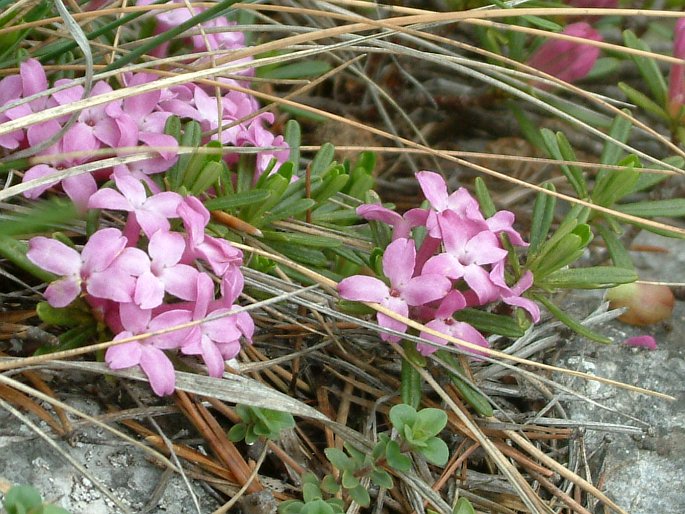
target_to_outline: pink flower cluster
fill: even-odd
[[[486,219],[481,212],[477,201],[463,187],[449,195],[444,179],[436,173],[423,170],[416,175],[422,190],[430,205],[428,209],[413,209],[402,215],[379,205],[362,205],[357,210],[358,214],[368,220],[380,221],[393,227],[393,240],[386,249],[382,259],[383,271],[388,283],[375,277],[357,275],[342,280],[337,289],[343,299],[377,303],[398,314],[421,322],[431,329],[483,347],[489,346],[486,340],[472,325],[454,319],[452,314],[466,307],[477,307],[500,301],[526,310],[535,322],[539,321],[540,311],[534,302],[521,296],[532,284],[533,276],[527,271],[513,287],[508,286],[505,280],[505,266],[508,252],[502,248],[499,235],[506,234],[513,245],[527,246],[513,226],[514,214],[508,211],[501,211]],[[407,325],[379,312],[377,318],[380,326],[403,332],[407,330]],[[412,230],[418,227],[425,228],[426,234],[419,246],[412,236]],[[421,337],[444,346],[447,340],[422,332]],[[422,354],[427,355],[437,350],[433,345],[421,344],[417,347]],[[397,342],[402,338],[389,334],[381,334],[382,340]]]
[[[205,228],[211,216],[198,199],[191,196],[184,198],[173,192],[159,192],[146,199],[142,183],[129,175],[115,176],[118,191],[103,188],[91,197],[92,202],[103,208],[129,211],[128,238],[117,228],[104,228],[94,233],[80,252],[62,242],[44,237],[30,239],[27,256],[32,262],[60,278],[49,285],[44,294],[49,304],[57,308],[66,306],[83,294],[86,301],[116,335],[115,340],[172,327],[211,316],[218,318],[192,327],[110,347],[104,359],[113,370],[140,365],[148,377],[154,392],[160,396],[174,392],[175,381],[172,363],[163,350],[179,350],[182,354],[202,356],[211,376],[220,377],[224,370],[224,361],[238,355],[241,336],[250,341],[254,330],[253,321],[246,312],[228,315],[243,287],[243,278],[240,269],[242,253],[225,240],[205,235]],[[214,282],[209,274],[198,270],[197,262],[205,264],[221,279],[220,296],[216,299]],[[185,232],[171,231],[169,218],[181,218]],[[147,244],[136,245],[141,227]]]
[[[149,176],[168,170],[177,160],[178,141],[163,131],[170,115],[198,122],[206,136],[203,142],[219,139],[226,146],[264,146],[281,148],[259,152],[255,172],[256,178],[276,160],[276,167],[288,157],[287,145],[265,127],[274,121],[271,113],[256,114],[259,107],[253,96],[233,90],[218,98],[214,89],[190,83],[112,101],[81,111],[77,119],[51,146],[38,154],[43,157],[55,156],[49,164],[35,164],[25,172],[24,181],[53,175],[58,171],[91,161],[95,150],[111,148],[116,155],[127,155],[132,147],[148,147],[154,156],[143,161],[117,166],[95,175],[83,174],[61,180],[60,187],[79,208],[128,212],[125,229],[105,228],[93,233],[80,251],[59,241],[37,236],[30,241],[27,257],[38,266],[58,276],[44,292],[49,305],[63,308],[82,296],[99,318],[113,331],[116,340],[210,318],[203,323],[109,348],[104,359],[113,370],[139,365],[146,374],[156,395],[172,394],[176,381],[167,349],[202,357],[211,376],[222,376],[225,361],[239,353],[241,337],[250,341],[255,327],[248,313],[229,315],[243,287],[242,253],[225,240],[205,234],[210,214],[199,199],[165,190]],[[0,124],[54,107],[81,100],[85,89],[67,78],[54,82],[54,91],[48,94],[49,83],[43,66],[33,58],[21,63],[19,73],[0,80]],[[7,154],[52,140],[64,127],[69,115],[0,136],[0,152]],[[230,32],[191,39],[196,50],[217,49],[234,49],[243,47],[243,33]],[[159,30],[181,23],[191,15],[186,9],[157,15]],[[132,87],[155,80],[155,75],[144,73],[121,75],[125,87]],[[95,82],[89,97],[111,93],[112,87],[105,81]],[[36,198],[58,183],[59,179],[25,192],[27,198]],[[226,27],[231,23],[220,17],[205,26]],[[218,296],[212,277],[204,269],[210,269],[220,282]],[[224,157],[229,166],[238,160],[236,154]],[[232,79],[221,78],[225,84],[239,84]],[[109,179],[114,187],[98,186]]]
[[[35,164],[24,174],[24,181],[52,175],[63,169],[91,161],[93,151],[103,148],[112,148],[116,153],[125,154],[127,148],[144,146],[157,154],[154,158],[118,166],[113,171],[131,175],[144,181],[154,192],[160,189],[148,176],[166,171],[175,163],[178,144],[175,138],[163,132],[167,118],[173,115],[197,121],[204,131],[212,131],[212,135],[206,139],[216,139],[219,126],[229,125],[243,118],[247,119],[221,131],[221,142],[228,146],[282,147],[284,150],[259,152],[257,160],[256,176],[266,170],[273,157],[280,163],[287,159],[288,151],[282,137],[273,135],[263,124],[273,122],[273,113],[263,113],[249,118],[259,109],[256,100],[248,94],[231,91],[219,100],[196,84],[190,83],[129,97],[83,110],[76,121],[57,142],[38,155],[44,156],[70,154],[50,164]],[[0,123],[12,120],[59,105],[64,105],[80,100],[83,94],[83,87],[79,85],[65,88],[48,95],[23,103],[17,101],[48,90],[48,82],[44,69],[37,60],[29,59],[21,64],[19,74],[6,77],[0,81]],[[38,145],[51,138],[61,130],[64,120],[51,120],[0,136],[0,146],[10,151]],[[110,171],[99,177],[83,174],[61,180],[62,188],[78,207],[85,209],[98,187],[96,178],[109,178]],[[124,75],[125,84],[131,87],[154,80],[154,76],[146,73]],[[92,97],[112,92],[112,88],[104,81],[95,82],[91,93]],[[28,190],[24,195],[35,199],[52,186],[56,185],[57,181]],[[63,79],[55,82],[56,87],[69,86],[71,80]],[[225,158],[229,164],[235,163],[238,156],[229,154]]]

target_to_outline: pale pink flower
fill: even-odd
[[[485,348],[489,348],[489,343],[477,330],[467,323],[458,321],[453,318],[453,314],[466,306],[466,302],[462,294],[458,290],[453,290],[444,298],[434,315],[434,319],[425,324],[427,327],[442,333]],[[447,344],[447,340],[422,331],[420,335],[423,338],[443,346]],[[418,343],[417,348],[422,355],[429,355],[435,352],[439,348],[423,343]],[[477,355],[486,355],[467,348],[462,348],[462,351]]]
[[[121,344],[108,348],[105,355],[105,361],[112,370],[124,369],[139,365],[148,378],[153,391],[159,396],[171,394],[175,389],[175,375],[173,365],[163,350],[168,349],[176,349],[183,343],[188,334],[188,329],[182,329],[144,339]],[[114,340],[121,340],[132,336],[166,329],[189,322],[191,317],[190,311],[178,309],[165,312],[153,318],[152,311],[140,308],[134,304],[129,303],[120,305],[120,319],[124,329],[115,336]]]
[[[489,231],[482,231],[471,237],[468,231],[462,229],[465,223],[463,219],[453,211],[448,210],[443,212],[439,221],[440,229],[443,235],[443,243],[446,251],[428,260],[423,268],[423,272],[442,275],[454,280],[463,278],[471,289],[476,293],[479,299],[484,300],[497,294],[498,290],[490,277],[489,272],[483,266],[496,263],[506,258],[508,252],[501,248],[500,242],[495,234]]]
[[[197,269],[187,265],[179,263],[185,250],[185,242],[182,234],[161,230],[157,230],[149,240],[148,251],[150,258],[147,269],[137,277],[133,301],[143,309],[152,309],[162,304],[166,292],[184,300],[194,300],[196,292]]]
[[[74,249],[56,240],[40,236],[32,238],[29,242],[27,258],[36,265],[60,277],[49,285],[44,294],[48,302],[52,307],[63,307],[71,303],[81,292],[83,285],[90,295],[119,302],[130,302],[135,285],[135,279],[117,264],[117,258],[122,254],[127,242],[118,229],[108,228],[97,231],[91,236],[80,254]]]
[[[210,320],[192,328],[191,332],[181,348],[182,353],[189,355],[201,355],[208,369],[209,376],[222,377],[224,370],[224,361],[234,357],[240,352],[240,338],[243,334],[238,324],[238,319],[234,316],[226,316],[218,319]],[[214,284],[211,278],[205,273],[200,273],[197,278],[197,293],[192,316],[194,320],[202,320],[209,316],[218,316],[231,312],[230,308],[211,309],[211,304],[214,297]]]
[[[420,306],[442,298],[447,294],[451,287],[451,283],[444,275],[425,273],[414,278],[413,273],[416,257],[416,251],[412,240],[401,238],[392,242],[387,248],[383,257],[383,272],[390,282],[390,287],[382,281],[374,277],[358,275],[346,278],[339,283],[338,292],[343,299],[378,303],[402,316],[407,317],[409,313],[409,306]],[[406,331],[407,325],[379,312],[377,318],[380,326],[402,332]],[[401,337],[382,333],[381,338],[386,341],[393,342],[398,342]]]
[[[119,168],[114,172],[113,177],[119,192],[111,188],[103,188],[92,195],[88,204],[90,208],[110,209],[131,212],[136,221],[148,238],[159,230],[169,231],[170,225],[168,219],[178,217],[176,212],[183,199],[177,192],[161,192],[147,197],[144,186],[139,180]]]

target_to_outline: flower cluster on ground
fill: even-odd
[[[476,200],[463,187],[449,195],[444,179],[437,173],[422,170],[416,176],[430,207],[413,209],[402,215],[380,205],[370,204],[360,206],[356,212],[366,219],[385,223],[393,227],[393,240],[383,253],[382,270],[388,283],[378,278],[361,275],[352,276],[341,281],[338,288],[340,296],[348,300],[378,303],[401,316],[420,321],[431,329],[483,347],[488,347],[488,342],[477,330],[467,323],[455,320],[452,314],[466,307],[478,307],[498,302],[525,309],[535,323],[540,319],[539,306],[521,295],[532,285],[533,278],[530,272],[523,274],[514,286],[507,285],[505,269],[509,252],[502,247],[501,235],[506,235],[512,245],[522,247],[527,245],[513,227],[514,215],[508,211],[500,211],[488,218],[484,217]],[[377,318],[380,326],[400,332],[408,330],[406,324],[379,312]],[[439,345],[446,345],[447,340],[422,332],[420,336]],[[426,356],[437,350],[436,346],[420,343],[417,349]],[[383,333],[381,339],[396,343],[401,340],[399,336]],[[414,229],[423,229],[425,235],[420,243],[414,235]]]
[[[287,145],[265,127],[274,121],[271,113],[256,113],[259,107],[253,96],[229,88],[229,92],[217,97],[216,87],[189,83],[111,101],[82,110],[74,122],[66,126],[69,116],[40,123],[0,136],[0,147],[7,152],[48,145],[36,155],[45,161],[30,167],[23,176],[24,182],[53,175],[63,169],[90,162],[95,151],[109,148],[114,155],[126,155],[134,147],[148,147],[153,157],[133,163],[118,165],[97,174],[85,173],[44,184],[26,191],[27,198],[37,198],[50,189],[59,186],[80,210],[96,209],[127,213],[125,228],[102,228],[92,233],[80,251],[58,240],[40,236],[29,241],[28,260],[59,277],[45,289],[45,298],[52,307],[65,307],[81,296],[115,335],[115,341],[190,323],[188,327],[110,347],[104,358],[112,370],[140,366],[147,376],[154,391],[160,396],[174,392],[174,367],[166,351],[201,356],[211,376],[222,376],[225,361],[238,355],[241,339],[251,341],[255,325],[247,313],[230,314],[243,288],[242,253],[226,240],[205,233],[211,215],[198,198],[165,190],[165,181],[152,178],[172,167],[177,159],[178,141],[164,130],[170,116],[199,122],[207,141],[219,139],[225,147],[276,147],[282,150],[259,152],[256,162],[255,179],[268,168],[275,170],[288,156]],[[54,81],[52,93],[46,94],[50,84],[41,62],[30,58],[21,63],[19,73],[0,80],[0,123],[81,100],[85,92],[82,84],[67,78]],[[196,51],[242,48],[243,33],[227,33],[192,38]],[[181,9],[156,16],[160,32],[189,19],[191,13]],[[122,74],[123,87],[133,87],[156,80],[152,73]],[[94,82],[89,98],[110,93],[113,88],[105,81]],[[230,165],[237,161],[237,155],[228,153],[224,160]],[[228,26],[226,18],[218,18],[210,24]],[[220,79],[226,86],[239,83],[232,79]],[[213,275],[219,281],[218,295]],[[209,317],[210,321],[192,324]]]

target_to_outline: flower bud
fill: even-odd
[[[685,103],[685,65],[681,64],[673,64],[670,69],[668,95],[668,111],[671,116],[675,117],[679,115],[681,109]],[[676,23],[674,33],[674,39],[673,56],[681,59],[685,59],[685,18],[680,18]]]
[[[541,45],[528,60],[528,65],[567,82],[573,82],[584,78],[593,67],[600,53],[600,48],[572,41],[551,39]],[[597,41],[602,41],[602,36],[586,22],[579,22],[568,25],[561,34]]]
[[[656,323],[671,317],[675,301],[673,294],[668,286],[642,283],[631,283],[618,286],[607,291],[606,298],[610,303],[611,308],[627,307],[627,311],[618,318],[619,320],[632,325],[647,325]]]

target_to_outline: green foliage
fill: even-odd
[[[235,442],[243,440],[248,444],[252,444],[261,438],[272,440],[279,440],[281,431],[295,426],[295,422],[293,416],[289,413],[239,404],[236,408],[236,412],[240,417],[242,422],[233,426],[228,433],[228,438]]]
[[[6,493],[3,504],[4,508],[8,514],[69,514],[68,511],[60,507],[44,503],[38,490],[32,486],[26,485],[14,486]]]
[[[331,487],[329,476],[325,477],[320,483],[316,476],[312,472],[308,472],[302,475],[303,484],[302,488],[304,501],[294,500],[289,500],[281,503],[278,508],[279,514],[342,514],[344,511],[344,503],[339,498],[330,498],[324,499],[325,493],[332,494],[338,491],[331,491],[327,488]]]
[[[412,406],[404,404],[394,405],[390,412],[390,419],[394,429],[399,433],[408,449],[420,454],[428,461],[439,466],[445,465],[449,456],[449,451],[446,444],[436,436],[443,430],[447,423],[447,415],[443,410],[432,408],[426,408],[417,412]]]

